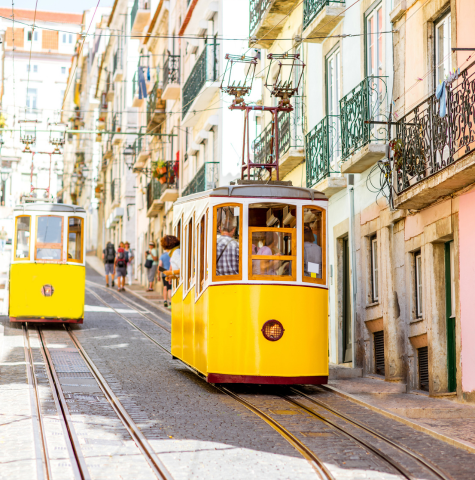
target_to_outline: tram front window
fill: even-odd
[[[68,233],[68,260],[81,262],[82,260],[82,218],[71,217],[69,218]]]
[[[215,271],[216,277],[229,277],[235,278],[240,275],[240,254],[241,246],[240,237],[241,205],[227,205],[220,207],[215,207],[216,224]],[[223,280],[224,278],[218,279]]]
[[[30,233],[30,216],[26,217],[18,217],[17,220],[16,243],[15,257],[18,259],[29,259]]]
[[[325,233],[325,223],[324,210],[317,207],[304,207],[303,210],[303,280],[318,283],[322,283],[322,279],[325,279],[325,244],[326,240]]]
[[[41,260],[61,260],[62,242],[63,218],[55,216],[39,216],[37,219],[36,253],[36,259]]]

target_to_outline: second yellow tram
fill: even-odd
[[[326,255],[326,224],[327,198],[317,191],[290,186],[251,184],[222,187],[181,198],[174,204],[174,233],[180,239],[181,263],[180,278],[174,281],[172,297],[172,353],[199,372],[211,383],[304,384],[322,384],[328,381],[328,294]]]
[[[46,203],[27,203],[14,207],[15,230],[9,281],[9,316],[11,322],[83,323],[85,296],[85,210],[81,207],[73,205]]]

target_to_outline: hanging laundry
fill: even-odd
[[[139,93],[138,95],[139,99],[146,99],[147,97],[147,90],[145,76],[143,67],[139,67],[138,70],[138,81]]]
[[[439,101],[440,107],[439,112],[439,116],[443,118],[444,117],[446,116],[446,82],[444,81],[437,87],[436,92],[436,97]]]
[[[147,81],[150,81],[151,80],[150,71],[150,67],[147,67]]]

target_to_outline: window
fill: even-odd
[[[64,33],[62,39],[63,43],[67,43],[67,35],[68,34]]]
[[[15,254],[15,260],[29,260],[30,256],[29,250],[30,248],[30,216],[21,216],[16,218],[16,227]]]
[[[62,249],[63,217],[53,216],[38,216],[37,221],[36,248],[35,259],[40,260],[61,260]]]
[[[73,35],[71,34],[69,34],[69,44],[72,44],[73,39]]]
[[[263,203],[261,204],[250,204],[249,209],[249,279],[258,280],[296,281],[296,209],[294,205]]]
[[[68,227],[68,261],[77,262],[82,263],[82,219],[75,217],[70,217]]]
[[[26,67],[27,72],[30,72],[30,64],[27,64]]]
[[[327,110],[329,126],[329,148],[332,164],[340,158],[340,126],[338,117],[340,113],[339,105],[340,97],[340,81],[339,77],[340,71],[340,50],[338,49],[327,57]]]
[[[194,278],[193,251],[194,253],[193,236],[193,218],[191,218],[188,223],[185,227],[185,243],[186,241],[185,250],[185,293],[192,287]]]
[[[435,61],[436,87],[443,81],[450,71],[451,59],[451,15],[448,14],[435,25]]]
[[[208,210],[206,213],[202,216],[200,221],[196,228],[197,232],[196,239],[199,244],[198,269],[198,276],[196,290],[198,296],[204,289],[205,283],[207,279],[208,275],[207,258],[207,226]]]
[[[33,37],[34,41],[38,41],[38,33],[36,30],[33,35]]]
[[[37,106],[37,89],[33,88],[28,88],[27,91],[26,106],[28,110],[36,110]]]
[[[33,32],[29,31],[27,33],[27,40],[29,43],[32,39],[32,33]]]
[[[61,74],[64,74],[62,75],[66,74],[66,67],[64,66],[62,67],[61,68]]]
[[[302,211],[303,219],[303,249],[303,276],[302,280],[309,283],[326,284],[326,222],[325,211],[322,207],[304,206]]]
[[[377,237],[373,236],[370,240],[371,246],[371,270],[372,302],[376,302],[379,300],[378,273],[378,256]]]
[[[366,22],[366,29],[367,37],[366,41],[367,47],[367,55],[366,60],[367,76],[381,76],[383,73],[383,28],[382,7],[381,4],[374,8],[367,17]]]
[[[33,72],[36,73],[38,72],[38,65],[33,65]]]
[[[175,292],[177,287],[181,282],[183,278],[183,260],[184,246],[181,241],[182,237],[182,223],[181,218],[174,229],[174,234],[180,241],[180,262],[181,266],[180,271],[180,277],[177,282],[175,279],[173,282],[173,292]]]
[[[422,275],[422,257],[420,251],[415,254],[414,258],[415,264],[415,295],[416,317],[421,319],[423,312],[423,306]]]
[[[242,245],[241,231],[242,229],[242,205],[236,204],[226,204],[214,207],[214,222],[213,275],[213,281],[242,280],[242,265],[241,261]]]

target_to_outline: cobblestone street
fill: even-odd
[[[43,467],[43,447],[50,461],[50,478],[80,478],[107,479],[169,478],[180,479],[239,478],[297,479],[320,478],[313,457],[317,459],[328,478],[343,479],[443,478],[472,479],[475,466],[475,454],[463,449],[429,435],[365,406],[363,400],[368,380],[358,389],[358,381],[332,381],[330,388],[351,391],[359,398],[358,403],[331,390],[315,387],[292,389],[285,387],[232,387],[222,390],[204,382],[198,375],[170,355],[170,315],[138,297],[97,286],[103,284],[103,278],[89,268],[86,298],[85,324],[65,329],[61,326],[29,327],[27,338],[21,324],[10,324],[3,316],[0,377],[0,479],[46,478]],[[396,392],[380,400],[379,407],[391,409],[396,402],[399,410],[413,407],[420,397]],[[35,410],[34,391],[29,372],[28,348],[25,338],[29,342],[39,401],[39,412]],[[446,414],[443,419],[425,419],[425,424],[450,432]],[[455,412],[461,407],[445,400],[434,400],[437,408]],[[383,436],[380,438],[325,408],[331,408]],[[114,405],[101,383],[101,378],[118,401]],[[55,388],[48,368],[48,360],[58,381]],[[273,426],[272,421],[289,433],[287,437]],[[120,408],[131,418],[127,425]],[[396,446],[388,444],[385,438],[395,441]],[[41,341],[45,346],[46,357],[41,348]],[[137,434],[130,425],[137,427]]]

